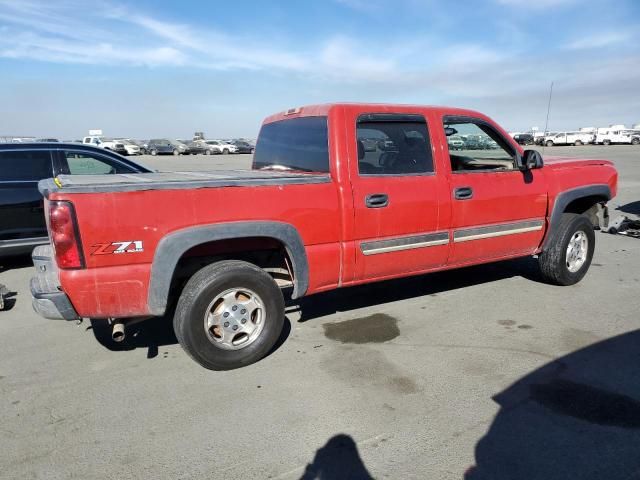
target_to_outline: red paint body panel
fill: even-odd
[[[151,269],[158,243],[169,233],[191,227],[252,220],[284,222],[295,227],[303,241],[308,261],[308,294],[348,285],[526,255],[537,252],[547,230],[551,209],[559,192],[586,185],[607,184],[615,196],[617,173],[610,162],[595,160],[546,159],[545,167],[531,172],[452,173],[442,120],[445,115],[471,116],[489,122],[522,155],[522,149],[499,126],[480,113],[461,109],[402,105],[336,104],[303,107],[297,112],[276,114],[266,118],[265,123],[303,116],[328,116],[331,182],[316,184],[107,192],[103,193],[74,193],[58,190],[50,193],[49,200],[70,200],[75,207],[86,267],[80,270],[60,270],[60,283],[82,317],[130,317],[150,314],[147,303]],[[428,175],[402,176],[359,176],[357,163],[356,120],[363,113],[406,113],[423,115],[428,123],[435,173]],[[434,232],[447,232],[448,244],[372,255],[363,255],[362,243]],[[538,220],[544,225],[537,231],[457,243],[453,241],[456,230],[529,220]],[[92,255],[102,244],[142,241],[143,251],[122,254]],[[364,207],[364,197],[374,193],[386,193],[391,201],[387,208],[373,209]],[[453,190],[459,187],[472,187],[474,199],[462,201],[453,199]]]

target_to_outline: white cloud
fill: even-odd
[[[632,35],[628,32],[604,32],[593,34],[588,34],[583,37],[576,39],[565,45],[565,49],[574,50],[593,49],[607,47],[612,45],[621,44],[631,39]]]

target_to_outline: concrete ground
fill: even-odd
[[[210,479],[323,479],[352,478],[427,479],[636,478],[640,467],[640,240],[596,232],[597,246],[591,270],[582,282],[569,288],[542,284],[532,258],[354,288],[315,296],[287,309],[288,326],[279,349],[253,366],[229,372],[210,372],[196,365],[178,346],[165,319],[139,327],[126,350],[113,350],[100,345],[87,321],[81,325],[40,319],[31,309],[28,281],[32,272],[27,258],[5,261],[0,269],[0,282],[16,293],[7,310],[0,312],[0,478],[146,479],[151,478]],[[544,153],[614,159],[620,174],[620,192],[611,203],[611,214],[640,214],[640,147],[548,147]],[[141,160],[159,169],[247,168],[251,158],[241,155],[229,157],[148,157]]]

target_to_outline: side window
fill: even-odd
[[[383,115],[380,120],[365,116],[357,122],[357,132],[358,170],[360,175],[401,175],[430,173],[434,171],[433,166],[432,154],[427,125],[424,119],[407,121],[406,116],[398,116],[397,121],[391,115]]]
[[[104,174],[127,173],[132,173],[131,169],[115,161],[102,157],[97,156],[86,152],[80,152],[66,151],[64,154],[68,168],[64,173],[75,175],[91,175]]]
[[[0,181],[37,181],[53,176],[50,151],[40,150],[34,151],[8,151],[0,152]]]
[[[515,152],[512,146],[507,143],[505,139],[489,126],[481,122],[476,123],[472,121],[449,121],[445,118],[444,125],[448,146],[452,172],[515,170]]]

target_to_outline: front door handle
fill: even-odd
[[[367,208],[381,208],[386,207],[389,203],[389,199],[387,194],[372,194],[365,197],[365,203]]]
[[[473,192],[472,188],[468,187],[462,187],[454,189],[454,198],[457,200],[464,200],[471,199],[473,196]]]

